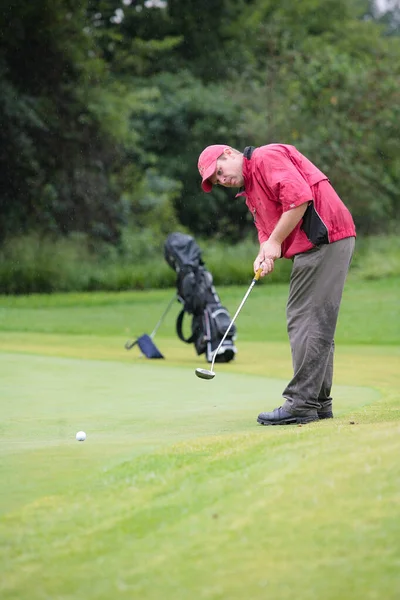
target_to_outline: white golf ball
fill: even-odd
[[[79,441],[85,441],[86,437],[86,433],[84,431],[80,431],[76,433],[76,440]]]

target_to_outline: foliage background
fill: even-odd
[[[167,234],[178,229],[194,234],[214,256],[231,249],[231,267],[227,268],[228,259],[214,261],[218,280],[238,283],[247,277],[256,245],[254,227],[243,203],[236,201],[231,191],[218,189],[206,195],[200,191],[196,164],[199,152],[210,143],[227,143],[238,148],[281,141],[295,145],[325,171],[354,216],[360,237],[375,236],[388,240],[389,255],[399,219],[400,161],[400,69],[399,4],[389,2],[386,13],[380,13],[374,3],[366,0],[203,0],[44,0],[40,3],[0,0],[0,258],[0,291],[11,293],[65,289],[123,289],[170,285],[172,275],[162,265],[162,246]],[[283,265],[275,276],[285,278],[289,269]]]

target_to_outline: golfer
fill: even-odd
[[[262,277],[273,271],[274,261],[282,257],[293,260],[287,309],[287,326],[292,355],[293,377],[283,392],[284,403],[270,412],[260,412],[257,421],[263,425],[280,425],[309,422],[333,417],[331,391],[333,372],[334,336],[345,281],[354,249],[356,232],[352,216],[333,188],[327,176],[293,146],[282,144],[271,144],[259,147],[246,147],[243,153],[227,145],[210,145],[199,156],[198,167],[202,180],[202,190],[210,192],[214,184],[230,188],[240,188],[237,197],[244,197],[257,229],[260,247],[254,262],[254,271],[262,267]]]

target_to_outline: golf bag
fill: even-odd
[[[178,337],[187,344],[193,343],[198,355],[205,353],[207,362],[212,362],[213,354],[218,347],[231,322],[230,316],[226,308],[222,306],[218,295],[213,285],[213,278],[210,272],[205,268],[200,249],[192,236],[176,232],[169,235],[164,246],[164,255],[167,262],[177,274],[176,282],[178,298],[183,307],[177,318],[176,329]],[[234,358],[237,351],[234,342],[237,327],[233,324],[216,357],[214,362],[229,362]],[[191,334],[188,338],[183,335],[183,324],[185,313],[192,315]]]

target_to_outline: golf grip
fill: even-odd
[[[263,268],[259,268],[256,273],[241,303],[238,308],[227,329],[220,343],[217,348],[214,352],[210,370],[212,371],[214,366],[215,359],[218,353],[218,352],[226,338],[233,324],[251,291],[255,284],[259,279],[261,275],[262,269]]]

